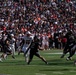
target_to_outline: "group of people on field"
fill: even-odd
[[[18,51],[18,56],[22,51],[24,53],[25,61],[29,64],[31,61],[34,55],[38,57],[43,60],[46,64],[48,64],[46,60],[44,59],[46,58],[44,58],[40,55],[38,50],[44,50],[43,46],[42,48],[39,40],[39,39],[37,35],[32,35],[28,30],[24,35],[24,36],[20,38],[22,40],[19,40],[19,45],[17,53]],[[7,33],[7,36],[4,36],[4,32],[3,35],[1,36],[3,36],[1,40],[0,41],[1,48],[3,53],[0,58],[0,61],[2,61],[2,60],[7,58],[8,55],[12,55],[12,59],[13,57],[15,60],[15,56],[16,44],[17,43],[16,39],[15,39],[13,34],[11,34]]]
[[[8,55],[12,55],[12,58],[16,59],[15,58],[15,52],[17,48],[18,56],[22,51],[24,53],[25,61],[29,64],[31,61],[34,55],[38,57],[43,60],[47,65],[49,63],[39,54],[39,50],[45,50],[45,47],[43,47],[41,40],[38,34],[32,34],[31,32],[27,31],[22,37],[20,36],[19,38],[14,36],[14,34],[8,33],[4,34],[6,33],[2,33],[2,37],[0,41],[1,48],[3,53],[1,56],[1,59],[0,59],[2,62],[2,59],[6,59]],[[62,59],[69,51],[69,57],[68,55],[67,60],[72,60],[72,56],[75,54],[76,48],[76,37],[73,31],[72,31],[68,29],[68,30],[65,35],[64,37],[68,40],[67,41],[63,49],[63,53],[61,57]]]
[[[46,50],[53,48],[59,49],[63,49],[63,55],[60,57],[63,58],[65,54],[69,51],[71,56],[69,58],[68,56],[67,60],[71,59],[71,57],[75,52],[75,48],[74,37],[68,37],[73,35],[68,34],[66,33],[68,32],[67,28],[70,28],[71,31],[75,33],[74,35],[76,35],[76,6],[76,1],[74,0],[0,0],[0,37],[1,51],[4,53],[1,55],[1,59],[7,57],[7,55],[11,54],[14,59],[15,57],[15,51],[18,51],[18,55],[19,55],[21,51],[25,53],[29,46],[26,45],[29,45],[32,41],[35,35],[37,35],[40,41],[40,47],[41,45],[43,49]],[[27,60],[25,61],[28,61],[27,57],[29,53],[29,50],[25,56]],[[26,42],[27,37],[29,37],[29,40],[31,40],[31,42]],[[28,32],[31,32],[32,34],[33,35],[28,35],[27,33],[31,34]],[[68,35],[70,35],[65,37],[66,34]],[[74,51],[71,50],[73,50],[74,48]],[[73,41],[73,45],[72,43]],[[73,40],[70,40],[71,39]]]

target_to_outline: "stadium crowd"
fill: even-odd
[[[7,33],[13,34],[17,44],[18,45],[17,41],[20,42],[19,38],[24,36],[24,35],[27,31],[31,32],[32,36],[33,34],[37,34],[40,39],[41,37],[41,41],[45,39],[46,41],[44,42],[48,41],[46,45],[48,45],[44,48],[48,49],[46,48],[58,48],[62,49],[64,46],[66,42],[66,38],[64,38],[65,33],[69,30],[68,29],[72,30],[74,33],[75,35],[76,33],[76,1],[74,0],[0,0],[0,38],[4,37],[2,36],[7,36]],[[47,36],[47,41],[46,39]]]

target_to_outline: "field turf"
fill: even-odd
[[[46,65],[43,61],[38,58],[34,56],[34,57],[31,63],[29,64],[31,65],[27,65],[27,64],[24,59],[23,53],[22,53],[19,55],[17,55],[17,52],[15,56],[17,57],[14,59],[13,59],[10,54],[5,61],[4,59],[3,62],[0,62],[0,75],[76,75],[76,66],[74,64],[74,60],[76,59],[76,55],[73,56],[72,60],[68,61],[67,62],[66,58],[68,55],[68,54],[62,59],[60,58],[62,51],[63,50],[52,49],[50,50],[44,51],[40,51],[40,54],[48,61],[48,65]]]

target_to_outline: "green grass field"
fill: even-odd
[[[74,55],[72,60],[70,61],[66,61],[66,56],[67,58],[68,54],[62,59],[60,58],[61,54],[58,54],[62,52],[62,50],[54,50],[56,49],[52,50],[54,49],[47,51],[40,51],[40,54],[47,60],[49,64],[47,65],[42,61],[38,58],[36,57],[34,57],[31,63],[29,64],[31,65],[27,65],[27,63],[25,62],[23,54],[22,53],[18,56],[16,53],[16,59],[12,59],[12,57],[11,56],[7,56],[9,57],[5,60],[2,61],[4,62],[0,62],[0,75],[76,75],[76,66],[73,65],[75,64],[73,64],[76,57],[76,55]]]

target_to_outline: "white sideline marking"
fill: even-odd
[[[45,75],[47,74],[37,73],[35,74],[38,75]]]
[[[46,54],[64,54],[62,52],[58,52],[56,53],[43,53]],[[67,54],[69,54],[68,52]],[[76,54],[76,53],[75,52],[75,54]]]
[[[69,72],[76,72],[76,71],[72,70]]]
[[[61,52],[57,53],[44,53],[47,54],[64,54]]]
[[[53,72],[53,74],[65,74],[62,72]]]

